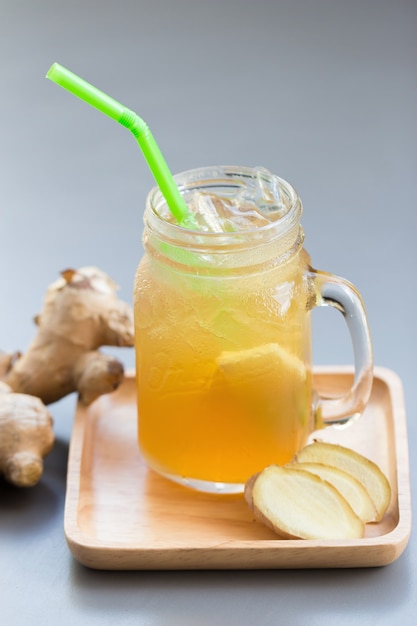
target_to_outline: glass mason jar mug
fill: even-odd
[[[271,464],[285,464],[304,445],[312,431],[328,424],[345,423],[362,412],[369,398],[372,384],[372,349],[364,306],[356,288],[342,278],[312,269],[309,256],[303,247],[303,233],[300,221],[302,206],[296,191],[288,183],[264,170],[239,167],[213,167],[187,171],[174,177],[189,207],[193,203],[204,214],[201,230],[189,230],[174,224],[159,188],[155,187],[147,197],[144,238],[145,255],[138,266],[134,294],[136,366],[138,406],[138,435],[141,452],[148,465],[167,478],[199,490],[216,493],[241,493],[247,478]],[[320,305],[330,305],[342,312],[347,323],[353,345],[355,373],[351,389],[341,398],[321,399],[313,389],[311,343],[311,310]],[[212,215],[222,230],[212,228]]]

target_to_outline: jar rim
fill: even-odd
[[[299,223],[302,211],[302,204],[297,192],[293,186],[285,180],[262,168],[266,176],[274,177],[281,191],[285,196],[288,211],[277,219],[266,224],[249,229],[224,232],[210,232],[199,230],[191,230],[164,219],[161,209],[165,209],[165,214],[169,216],[169,211],[159,186],[155,185],[149,192],[146,199],[146,208],[144,218],[145,225],[156,235],[169,240],[183,244],[193,240],[193,246],[202,247],[233,246],[240,246],[244,242],[256,240],[269,241],[284,236]],[[183,171],[174,175],[174,179],[182,195],[189,191],[205,188],[222,186],[227,187],[242,185],[246,178],[254,179],[258,174],[261,168],[243,166],[206,166]]]

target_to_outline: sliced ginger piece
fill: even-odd
[[[255,347],[236,351],[225,351],[221,353],[217,359],[217,363],[220,369],[228,379],[240,380],[247,384],[248,380],[266,377],[271,373],[275,376],[277,371],[282,371],[283,376],[286,371],[290,372],[290,376],[296,374],[299,378],[304,379],[306,375],[306,368],[303,361],[282,347],[277,343],[270,343]]]
[[[244,406],[246,411],[250,411],[256,416],[260,415],[277,414],[280,407],[292,406],[296,401],[295,411],[299,414],[300,426],[304,425],[307,415],[306,382],[309,373],[302,359],[276,343],[269,343],[254,347],[235,351],[224,351],[217,357],[216,362],[226,390],[231,393],[239,404]],[[281,425],[281,433],[283,437],[294,437],[292,420],[286,420],[286,426]],[[288,432],[283,432],[286,427]]]
[[[389,482],[386,476],[376,464],[362,455],[351,449],[342,446],[338,444],[333,444],[320,441],[315,442],[307,446],[296,454],[294,461],[298,463],[314,462],[336,467],[354,476],[365,488],[368,492],[373,502],[376,509],[376,516],[374,521],[380,521],[388,508],[391,496],[391,490]]]
[[[336,488],[313,473],[285,466],[272,465],[250,478],[245,487],[245,498],[252,509],[256,518],[272,529],[283,538],[294,539],[323,539],[336,540],[362,538],[364,534],[364,524]]]
[[[307,471],[315,474],[335,487],[347,501],[358,516],[364,523],[372,522],[376,520],[377,512],[373,501],[365,487],[353,475],[346,472],[337,467],[333,467],[322,463],[306,462],[298,463],[296,462],[291,464],[291,469]]]

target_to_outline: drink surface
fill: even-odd
[[[286,463],[305,442],[310,431],[311,391],[310,319],[308,311],[309,289],[306,279],[307,253],[302,249],[281,266],[257,266],[256,272],[198,276],[181,271],[162,260],[145,255],[138,269],[135,286],[135,320],[138,390],[139,436],[141,451],[149,465],[161,473],[179,480],[242,484],[254,473],[273,463]]]
[[[206,180],[203,185],[183,190],[183,196],[199,232],[204,233],[210,232],[214,233],[244,231],[256,229],[278,221],[290,211],[291,201],[288,195],[282,192],[280,179],[263,167],[256,167],[251,170],[249,175],[242,172],[232,179],[225,174],[222,167],[216,172],[212,172],[212,179]],[[176,220],[165,204],[161,207],[161,216],[165,221],[176,224]]]

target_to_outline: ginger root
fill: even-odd
[[[8,482],[20,487],[29,487],[35,485],[40,479],[43,469],[43,458],[53,448],[54,438],[51,416],[39,398],[25,394],[13,393],[9,386],[4,383],[0,382],[0,472]]]
[[[300,469],[315,474],[335,487],[348,502],[356,514],[364,523],[375,522],[377,518],[377,511],[374,503],[368,491],[356,477],[336,467],[324,463],[310,462],[293,462],[290,467],[296,470]]]
[[[245,498],[257,519],[272,529],[283,538],[308,539],[346,539],[363,537],[366,522],[380,521],[388,508],[391,492],[389,481],[377,465],[362,455],[348,448],[335,444],[316,441],[301,450],[290,463],[284,466],[271,465],[249,479],[245,486]]]
[[[376,510],[376,515],[373,521],[380,521],[385,513],[391,498],[391,490],[389,482],[386,476],[376,464],[362,455],[349,448],[336,444],[327,443],[322,441],[317,440],[299,451],[294,458],[294,462],[299,463],[311,462],[324,464],[343,471],[351,475],[359,481],[368,492]]]
[[[246,484],[245,497],[252,509],[256,518],[272,529],[282,538],[293,539],[350,539],[364,537],[364,524],[354,512],[348,503],[334,487],[316,475],[303,470],[296,470],[288,466],[270,465]]]
[[[84,267],[77,270],[68,269],[62,272],[60,278],[49,286],[46,293],[43,310],[35,319],[39,331],[24,355],[3,355],[0,361],[0,376],[13,391],[39,397],[45,405],[57,401],[71,392],[78,392],[80,401],[85,404],[89,404],[102,394],[113,391],[121,383],[124,373],[123,365],[114,357],[98,352],[100,346],[133,346],[133,316],[130,306],[116,297],[117,286],[104,272],[94,267]]]

